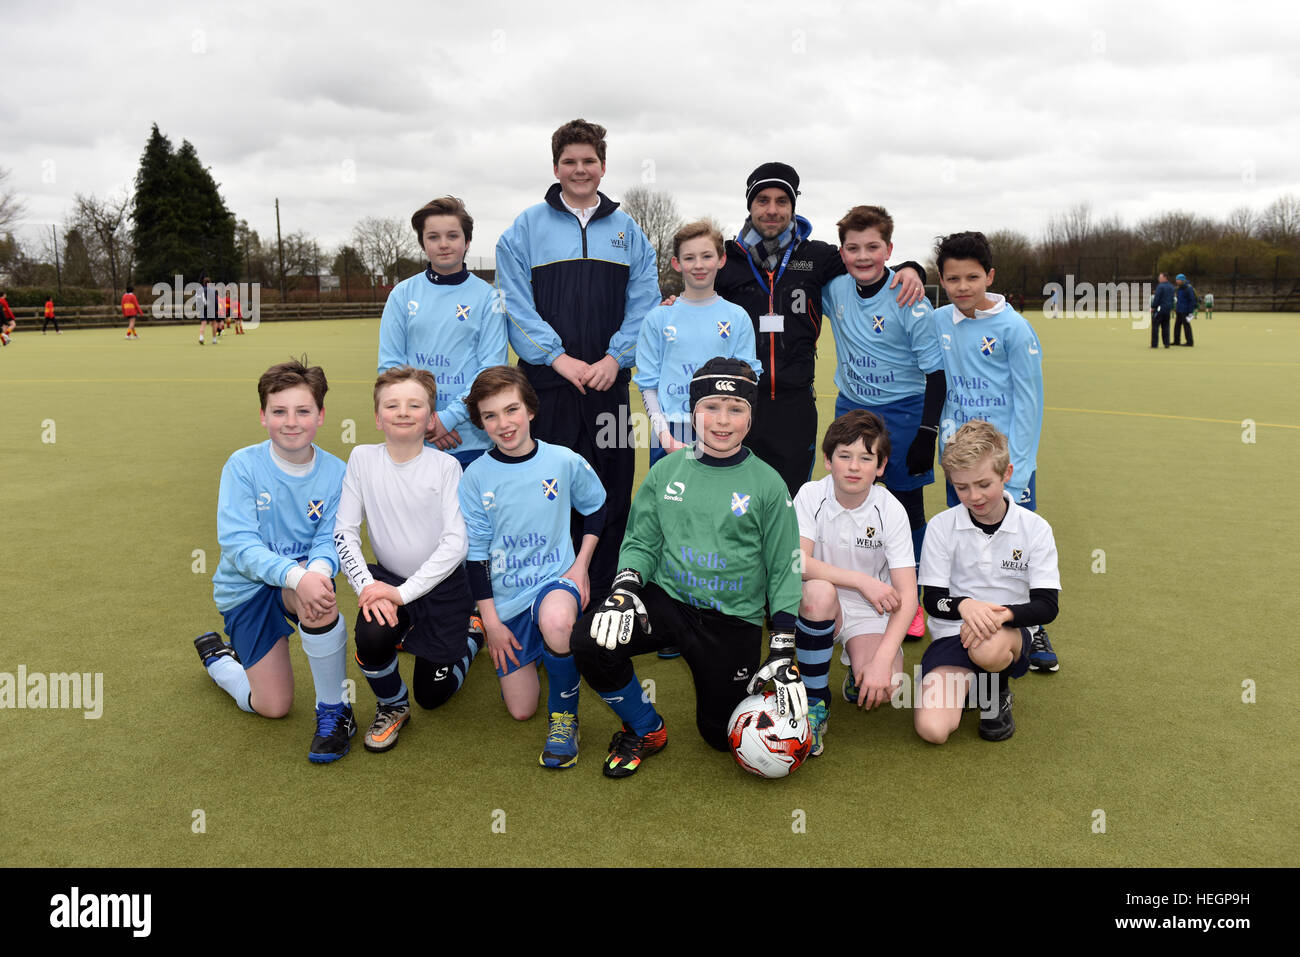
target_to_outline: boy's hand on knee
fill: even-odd
[[[485,635],[491,657],[495,667],[499,670],[505,671],[507,663],[511,663],[519,668],[519,662],[515,650],[522,650],[522,646],[508,627],[499,620],[492,624],[484,623]]]
[[[647,611],[640,597],[642,582],[640,574],[633,569],[624,569],[615,577],[613,590],[591,620],[590,635],[600,647],[611,651],[630,640],[635,622],[639,623],[642,631],[647,636],[651,634],[651,625]]]
[[[335,595],[330,580],[321,574],[310,571],[304,574],[294,591],[300,603],[300,610],[313,619],[324,617],[336,609]]]
[[[397,606],[390,601],[381,598],[367,604],[359,604],[359,607],[367,621],[385,623],[391,627],[396,627],[398,623]]]
[[[878,614],[888,614],[898,609],[901,600],[897,591],[892,586],[864,573],[860,579],[858,590],[863,596],[871,604]]]
[[[892,658],[883,662],[873,659],[862,669],[862,673],[857,676],[859,689],[858,705],[868,710],[884,704],[891,699],[896,688],[895,677]]]

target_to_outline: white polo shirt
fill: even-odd
[[[904,508],[884,486],[873,485],[863,503],[854,509],[845,509],[836,499],[832,475],[828,475],[819,480],[803,484],[794,501],[800,536],[814,542],[812,557],[839,568],[863,572],[887,584],[891,583],[889,568],[910,568],[915,566],[910,523]],[[864,610],[875,618],[876,612],[857,590],[836,587],[845,615]]]
[[[1051,527],[1047,521],[1035,513],[1016,505],[1004,490],[1008,510],[998,530],[991,537],[974,524],[965,506],[958,505],[931,519],[928,525],[918,575],[919,585],[947,587],[951,595],[1004,605],[1022,604],[1029,601],[1031,588],[1060,589],[1057,552]],[[959,634],[962,623],[927,616],[933,639]]]

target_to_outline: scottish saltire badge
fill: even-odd
[[[724,340],[729,338],[731,330],[731,325],[730,321],[718,321],[717,326],[719,336]]]
[[[983,355],[988,356],[992,356],[997,341],[995,337],[984,336],[981,341],[980,350]]]
[[[322,517],[324,504],[324,500],[308,500],[307,516],[311,522],[317,522]]]
[[[553,500],[557,497],[558,491],[558,479],[551,479],[542,481],[542,488],[544,496],[549,500]]]
[[[458,321],[466,321],[470,316],[470,305],[456,304],[456,317]]]
[[[745,515],[748,509],[751,497],[747,494],[743,495],[733,492],[731,499],[731,511],[739,517]]]
[[[877,315],[872,318],[872,328],[875,333],[880,334],[884,332],[884,316],[881,315]]]

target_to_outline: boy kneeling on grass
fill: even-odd
[[[992,741],[1006,740],[1015,732],[1009,679],[1021,677],[1028,671],[1033,631],[1056,618],[1060,585],[1056,547],[1050,525],[1037,514],[1015,503],[1005,488],[1013,473],[1006,437],[987,421],[971,420],[958,429],[943,451],[940,463],[961,503],[930,520],[918,573],[932,640],[922,657],[922,685],[914,715],[916,730],[924,740],[941,745],[958,727],[972,681],[979,680],[981,695],[980,737]]]
[[[635,774],[642,760],[667,746],[665,722],[643,693],[630,659],[671,644],[677,646],[690,669],[696,693],[696,722],[700,735],[713,749],[728,751],[728,721],[738,702],[773,679],[780,713],[805,718],[808,696],[795,663],[794,625],[800,598],[798,531],[791,499],[779,474],[741,444],[751,425],[758,378],[746,360],[718,357],[703,363],[689,384],[695,445],[660,459],[644,479],[634,499],[612,594],[573,628],[572,649],[583,677],[623,722],[611,742],[602,773],[614,779]],[[772,609],[767,662],[759,668],[765,608]]]
[[[215,683],[232,696],[240,709],[274,718],[286,716],[293,700],[293,680],[287,640],[297,624],[315,685],[317,730],[309,749],[309,761],[329,763],[347,755],[355,726],[351,707],[343,699],[347,634],[335,601],[333,578],[339,567],[332,537],[345,468],[341,460],[312,444],[324,417],[323,400],[328,387],[323,369],[292,360],[269,368],[258,381],[262,423],[270,440],[235,452],[221,471],[217,520],[221,557],[213,580],[215,604],[224,617],[229,646],[213,631],[194,640],[201,661]]]
[[[383,372],[374,383],[376,427],[384,433],[384,444],[357,445],[349,459],[334,531],[340,563],[358,597],[359,609],[355,628],[356,658],[377,700],[375,719],[363,739],[366,750],[379,753],[391,749],[411,715],[408,691],[398,669],[398,648],[415,655],[413,686],[415,702],[428,711],[445,703],[461,688],[469,668],[482,643],[463,562],[467,552],[467,535],[458,497],[462,469],[454,457],[423,443],[435,416],[437,388],[434,376],[426,370],[400,365]],[[377,564],[366,565],[358,532],[364,518]]]

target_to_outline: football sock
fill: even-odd
[[[811,700],[820,701],[830,707],[830,695],[828,687],[830,663],[834,646],[834,619],[811,621],[801,615],[797,620],[795,634],[797,656],[799,671]]]
[[[547,710],[551,713],[570,712],[577,714],[578,696],[580,682],[580,675],[573,654],[558,655],[549,648],[544,646],[542,654],[543,662],[548,678]]]
[[[346,657],[347,633],[342,617],[338,616],[331,625],[316,629],[301,625],[299,630],[304,651],[308,659],[315,689],[316,703],[332,705],[343,703],[343,683],[346,677]]]
[[[244,667],[232,657],[224,655],[213,658],[207,666],[207,671],[217,685],[231,695],[240,709],[250,713],[255,713],[250,701],[251,687]]]
[[[408,692],[398,670],[398,659],[395,653],[388,663],[372,669],[362,666],[362,671],[380,704],[390,705],[408,700]]]
[[[447,665],[438,665],[417,656],[413,680],[414,699],[425,710],[438,707],[446,702],[462,687],[469,668],[478,650],[478,642],[473,634],[467,637],[467,653],[457,662]]]
[[[644,692],[635,675],[626,686],[613,692],[600,694],[602,698],[609,705],[628,728],[640,737],[658,729],[662,724],[662,720]]]

